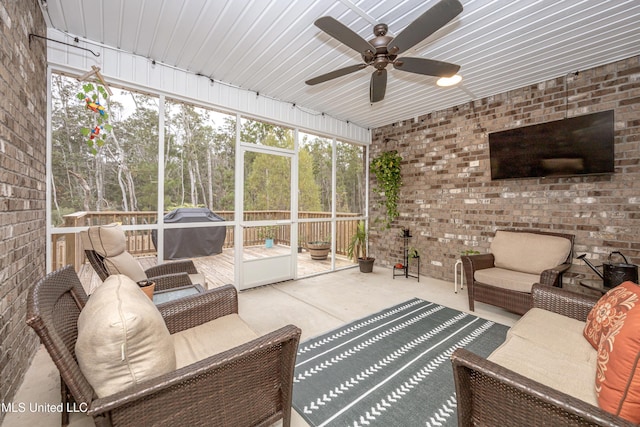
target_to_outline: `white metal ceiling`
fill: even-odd
[[[372,26],[379,21],[388,24],[390,33],[396,34],[434,4],[435,0],[77,0],[41,0],[48,25],[72,35],[209,77],[223,82],[372,128],[411,118],[477,99],[640,54],[640,0],[461,0],[465,10],[447,25],[403,55],[435,59],[461,65],[462,84],[452,88],[437,88],[434,78],[390,69],[386,98],[379,103],[369,104],[370,67],[347,76],[309,87],[303,82],[311,77],[361,62],[358,54],[319,30],[313,23],[318,17],[331,15],[367,39],[373,37]]]

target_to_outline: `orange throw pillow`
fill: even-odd
[[[589,313],[586,322],[583,335],[593,348],[598,350],[600,345],[601,339],[607,335],[612,325],[620,315],[622,315],[631,308],[622,295],[627,295],[630,289],[632,293],[640,295],[640,288],[631,282],[627,282],[635,287],[623,287],[626,283],[609,290],[606,294],[602,296]]]
[[[600,315],[606,311],[609,316],[609,321],[605,321],[600,331],[602,335],[599,341],[596,380],[596,391],[600,407],[605,410],[635,423],[640,423],[640,286],[630,282],[626,282],[606,293],[605,297],[608,305],[601,310]]]

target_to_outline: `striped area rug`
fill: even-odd
[[[456,400],[450,356],[457,347],[464,347],[482,356],[487,356],[504,341],[508,327],[475,316],[419,299],[412,299],[300,344],[294,376],[293,407],[311,426],[457,426]]]

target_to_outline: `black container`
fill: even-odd
[[[622,253],[618,251],[614,251],[609,254],[608,262],[603,264],[603,281],[605,286],[614,287],[627,281],[630,281],[637,284],[638,282],[638,266],[629,263]],[[617,254],[621,256],[625,263],[612,263],[611,258],[612,254]]]

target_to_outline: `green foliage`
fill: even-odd
[[[360,258],[367,259],[367,239],[368,235],[366,227],[365,221],[361,220],[359,222],[355,232],[351,239],[347,249],[347,253],[349,258]]]
[[[398,207],[399,192],[402,184],[401,173],[401,165],[402,157],[395,151],[387,151],[382,153],[371,161],[370,168],[370,172],[376,177],[377,185],[375,189],[381,197],[385,198],[386,216],[385,225],[388,229],[392,222],[399,216]]]
[[[274,239],[276,235],[276,227],[274,226],[263,226],[258,229],[258,238],[263,239]]]
[[[410,247],[408,250],[408,254],[409,258],[416,258],[420,255],[415,247]]]
[[[106,90],[103,86],[91,83],[87,83],[82,86],[82,91],[76,94],[76,98],[81,101],[87,109],[91,110],[90,105],[95,109],[93,120],[90,127],[85,127],[81,128],[81,134],[86,138],[85,142],[93,155],[97,154],[99,149],[105,144],[106,136],[114,129],[109,122],[109,115],[106,110],[106,103],[108,99],[108,94]]]
[[[466,249],[468,250],[461,251],[461,255],[464,256],[476,255],[480,254],[480,252],[476,250],[470,249]]]

